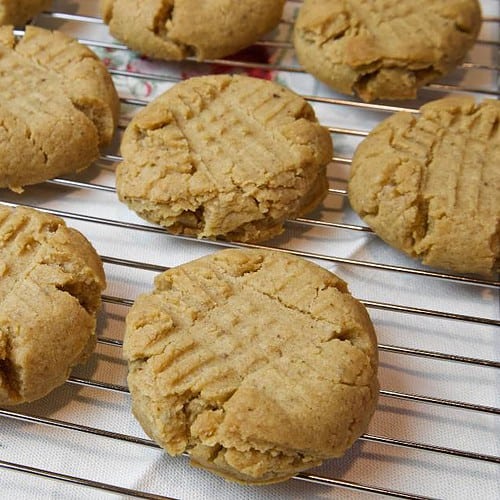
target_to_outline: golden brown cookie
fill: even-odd
[[[81,170],[89,166],[98,156],[100,147],[110,142],[117,120],[119,101],[110,76],[101,61],[86,47],[64,34],[35,27],[28,26],[22,39],[15,39],[11,26],[0,28],[0,107],[2,155],[0,161],[0,186],[20,190],[25,185],[38,183],[59,175]]]
[[[366,429],[376,406],[378,394],[377,369],[378,359],[375,333],[365,308],[351,296],[345,283],[327,270],[300,258],[276,251],[228,249],[169,270],[156,278],[154,292],[138,297],[127,317],[124,350],[129,366],[128,381],[133,403],[133,412],[147,433],[171,455],[189,452],[192,463],[237,482],[260,484],[282,481],[329,458],[341,456]]]
[[[89,242],[77,231],[67,227],[60,218],[27,208],[13,209],[0,205],[0,405],[11,405],[39,399],[64,382],[73,367],[87,358],[95,344],[96,312],[100,306],[101,292],[105,287],[105,278],[101,261]]]
[[[481,12],[478,0],[305,0],[297,19],[294,34],[294,43],[299,61],[307,71],[339,92],[347,94],[356,94],[366,101],[378,99],[414,99],[419,88],[454,69],[463,59],[476,40],[481,22]]]
[[[24,25],[29,20],[43,10],[47,8],[52,4],[52,0],[0,0],[0,25],[12,24],[13,25]]]
[[[500,249],[500,101],[487,100],[478,105],[471,97],[457,97],[438,100],[422,106],[419,116],[402,112],[392,116],[379,124],[361,144],[354,155],[349,190],[349,198],[352,206],[383,240],[411,256],[420,259],[426,264],[463,273],[476,273],[488,275],[497,269]]]
[[[254,43],[260,36],[274,28],[280,21],[285,0],[205,0],[201,2],[196,0],[102,0],[102,13],[104,20],[109,26],[111,34],[132,49],[151,57],[169,60],[179,60],[192,56],[199,60],[219,58],[232,54]]]
[[[139,112],[126,129],[121,146],[124,161],[117,167],[117,191],[120,199],[144,218],[167,227],[171,232],[204,237],[218,237],[242,241],[260,241],[282,233],[284,219],[304,214],[320,203],[327,191],[325,169],[332,156],[332,145],[329,132],[318,124],[311,107],[305,100],[276,83],[245,76],[220,75],[193,78],[176,85]]]

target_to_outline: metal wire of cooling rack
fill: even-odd
[[[167,235],[163,229],[124,216],[118,210],[115,217],[91,212],[86,199],[105,198],[105,206],[112,205],[116,198],[111,165],[121,160],[118,150],[119,136],[130,119],[125,113],[120,122],[117,144],[102,154],[94,169],[99,175],[89,176],[84,174],[51,180],[22,197],[1,192],[0,203],[12,206],[20,204],[52,213],[85,227],[96,226],[101,236],[108,231],[125,231],[138,241],[144,236],[166,239],[185,248],[212,248],[233,246],[264,247],[260,245],[246,245],[215,241],[207,242],[184,236]],[[280,240],[272,248],[318,261],[328,266],[335,266],[354,274],[361,270],[375,276],[382,272],[385,287],[396,287],[410,279],[417,279],[421,289],[457,286],[471,294],[497,297],[500,282],[496,279],[486,279],[431,270],[408,261],[359,258],[324,251],[322,245],[317,252],[301,246],[289,246]],[[14,428],[45,430],[49,439],[59,440],[62,432],[68,431],[71,436],[83,436],[84,443],[92,439],[157,451],[158,446],[132,428],[128,433],[109,429],[87,416],[75,421],[36,404],[34,411],[31,407],[0,409],[1,420]],[[474,469],[474,463],[488,468],[486,474],[497,478],[500,455],[493,447],[487,452],[464,446],[452,446],[370,432],[361,437],[358,446],[369,446],[369,461],[381,461],[409,456],[417,462],[418,453],[425,453],[432,464],[456,460],[465,470]],[[137,498],[165,499],[181,497],[154,492],[140,484],[128,487],[118,485],[93,469],[95,476],[76,472],[62,472],[58,460],[20,461],[8,460],[0,453],[0,470],[19,473],[48,482],[52,480],[73,488],[68,496],[79,498],[88,495],[88,490],[96,491],[98,496],[105,493]],[[498,328],[500,321],[489,309],[483,314],[464,312],[383,299],[363,298],[362,302],[378,320],[377,311],[399,318],[401,322],[412,321],[426,325],[428,330],[463,328],[485,329]],[[483,404],[472,399],[381,388],[381,403],[395,413],[407,411],[399,404],[425,406],[434,417],[460,420],[466,414],[497,430],[500,408],[495,404]],[[410,492],[402,487],[393,487],[365,482],[364,475],[350,476],[328,468],[297,475],[291,483],[319,486],[318,498],[345,491],[350,495],[374,495],[399,498],[429,498],[424,489]],[[497,375],[500,363],[492,349],[491,357],[453,353],[449,343],[443,344],[444,349],[380,342],[380,352],[404,365],[407,359],[414,359],[425,368],[427,363],[451,363],[460,371],[493,370]],[[310,217],[287,222],[287,233],[324,230],[356,237],[372,237],[371,230],[352,216],[333,220],[316,213]],[[389,103],[366,104],[345,97],[302,93],[311,104],[358,113],[378,113],[382,116],[399,111],[417,112],[418,103],[396,105]],[[98,402],[108,394],[129,398],[125,380],[104,380],[89,370],[73,373],[62,391],[86,390]],[[70,32],[75,25],[103,27],[101,19],[78,9],[71,11],[72,3],[56,2],[55,8],[39,17],[36,24],[67,28]],[[121,275],[137,271],[141,277],[164,271],[168,268],[151,260],[133,260],[124,255],[100,253],[112,282]],[[271,58],[271,62],[260,63],[243,60],[219,60],[191,64],[209,69],[214,65],[240,70],[257,69],[275,73],[303,75],[302,69],[293,61]],[[500,95],[498,84],[489,86],[458,82],[430,84],[425,90],[438,96],[450,92],[462,92],[495,99]],[[182,78],[177,72],[137,71],[110,66],[110,73],[117,79],[174,84]],[[329,118],[324,124],[341,144],[346,140],[348,152],[368,133],[370,127],[346,126],[342,122],[331,124]],[[133,302],[134,293],[114,293],[111,285],[103,298],[105,308],[115,313],[119,310],[117,331],[122,329],[124,315]],[[493,82],[499,71],[498,54],[489,61],[467,61],[458,69],[463,73],[480,72]],[[99,330],[98,343],[100,348],[115,350],[106,363],[115,363],[122,345],[121,337],[105,325]],[[97,51],[126,51],[126,47],[112,40],[79,36],[79,40]],[[351,210],[345,204],[347,193],[344,181],[333,176],[328,198],[340,204],[342,212]],[[285,39],[259,41],[256,45],[268,51],[294,51],[291,42]],[[122,106],[142,108],[150,99],[121,95]],[[352,156],[340,149],[331,160],[334,165],[349,168]],[[499,40],[481,37],[476,45],[499,52]],[[484,23],[499,26],[500,16],[484,16]],[[292,486],[300,491],[299,498],[312,497],[312,490]],[[361,459],[362,452],[358,449],[347,459],[349,464]],[[277,490],[276,497],[294,497],[288,491]],[[55,391],[54,404],[66,393]],[[21,37],[25,31],[18,29],[15,33]]]

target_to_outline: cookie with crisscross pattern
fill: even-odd
[[[481,24],[481,12],[478,0],[305,0],[298,15],[294,33],[294,42],[298,58],[305,69],[337,91],[347,94],[356,94],[366,101],[377,99],[407,99],[416,97],[417,89],[449,72],[461,62],[475,41]]]
[[[354,155],[349,186],[349,198],[353,207],[381,238],[397,248],[429,265],[460,272],[489,275],[497,269],[500,250],[500,101],[487,100],[478,104],[470,97],[455,97],[434,101],[421,107],[420,114],[398,113],[379,124],[361,144]]]
[[[341,456],[366,429],[376,406],[378,394],[377,369],[377,345],[373,327],[364,307],[350,295],[345,283],[327,270],[295,256],[276,251],[231,249],[216,253],[167,271],[156,278],[154,291],[139,297],[127,316],[124,352],[129,364],[128,382],[132,397],[134,413],[147,433],[173,456],[187,451],[193,463],[234,481],[257,484],[282,481],[329,458]]]
[[[118,97],[111,78],[104,65],[91,50],[61,32],[28,26],[23,37],[16,38],[11,27],[5,26],[0,29],[0,139],[2,150],[0,161],[0,187],[8,187],[14,190],[21,190],[23,186],[38,183],[57,176],[81,170],[89,166],[99,156],[99,148],[111,141],[117,120],[119,104]]]
[[[62,219],[36,210],[20,207],[13,209],[0,205],[0,405],[12,405],[39,399],[64,382],[74,366],[87,359],[95,344],[96,313],[101,304],[101,293],[105,286],[105,278],[102,263],[96,252],[87,239],[79,232],[66,226]]]
[[[308,213],[321,202],[327,191],[326,166],[332,158],[332,142],[328,130],[319,124],[310,105],[301,97],[276,83],[246,76],[213,75],[193,78],[176,85],[155,100],[137,114],[126,129],[121,146],[124,161],[117,166],[117,191],[120,199],[144,218],[167,227],[171,232],[201,237],[220,238],[242,241],[260,241],[282,233],[284,220]]]

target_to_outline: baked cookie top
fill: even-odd
[[[95,344],[96,313],[101,303],[101,292],[105,287],[105,278],[101,261],[87,239],[76,230],[67,227],[60,218],[31,209],[19,207],[15,209],[0,205],[0,405],[11,405],[30,401],[40,398],[65,381],[72,367],[86,359]]]
[[[193,463],[232,480],[245,483],[269,483],[285,480],[300,471],[318,465],[323,459],[340,456],[366,429],[376,404],[378,393],[376,340],[373,327],[364,307],[350,295],[344,282],[330,272],[308,261],[276,251],[231,249],[225,250],[169,270],[156,278],[154,292],[138,297],[127,317],[124,350],[129,366],[128,382],[132,397],[134,413],[146,432],[172,456],[188,451]]]
[[[118,97],[111,78],[103,64],[91,50],[61,32],[28,26],[23,37],[16,40],[11,27],[0,27],[0,115],[3,125],[0,131],[0,141],[2,145],[2,156],[0,160],[0,186],[20,190],[25,185],[38,183],[56,176],[86,168],[98,157],[99,147],[110,142],[116,125],[119,105]]]
[[[461,62],[475,41],[481,25],[481,12],[478,0],[305,0],[297,19],[294,34],[294,43],[299,60],[305,69],[337,91],[347,94],[356,94],[366,101],[378,99],[402,99],[415,98],[417,89],[450,71]]]
[[[279,23],[286,0],[165,0],[102,0],[101,7],[104,20],[109,26],[111,34],[132,49],[151,57],[170,60],[180,60],[192,56],[199,60],[219,58],[232,54],[254,43],[259,37],[272,29]]]
[[[172,232],[205,237],[218,237],[242,241],[261,241],[282,232],[285,219],[306,213],[320,203],[327,191],[325,168],[332,156],[332,142],[328,131],[319,125],[309,104],[301,97],[274,82],[243,76],[216,75],[192,78],[176,85],[139,112],[127,127],[121,145],[123,161],[117,168],[117,190],[119,197],[142,217],[165,226]]]
[[[43,10],[47,8],[52,4],[52,0],[0,0],[0,25],[4,25],[8,24],[15,25],[24,25],[29,20]]]
[[[423,106],[419,115],[401,112],[392,116],[378,125],[360,145],[354,155],[349,186],[349,198],[352,206],[383,240],[413,257],[419,258],[426,264],[463,273],[491,274],[498,266],[500,246],[500,101],[487,100],[479,104],[469,97],[454,97],[435,101]]]

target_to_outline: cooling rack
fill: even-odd
[[[67,383],[39,402],[12,408],[0,408],[0,484],[3,498],[247,498],[366,498],[371,496],[405,498],[499,498],[500,434],[499,370],[500,366],[498,280],[450,274],[423,267],[381,243],[348,206],[346,183],[353,150],[372,127],[389,114],[399,110],[414,112],[422,103],[452,93],[469,93],[479,98],[498,99],[500,3],[496,0],[482,0],[484,21],[479,40],[464,63],[452,75],[423,89],[417,101],[368,104],[332,92],[302,71],[295,60],[290,39],[294,16],[301,2],[288,0],[282,22],[274,33],[233,58],[202,63],[157,63],[135,55],[111,38],[100,20],[96,1],[59,1],[33,21],[38,25],[63,30],[90,46],[107,64],[121,96],[122,114],[115,142],[91,168],[74,176],[60,178],[26,189],[22,195],[0,190],[0,203],[32,206],[61,216],[90,239],[104,260],[108,284],[98,322],[98,346],[88,365],[76,369]],[[277,80],[306,97],[332,135],[336,152],[329,169],[330,192],[322,207],[308,217],[287,222],[285,234],[269,242],[265,246],[306,257],[331,270],[347,281],[352,292],[367,305],[379,337],[381,390],[379,406],[368,431],[343,458],[330,461],[283,484],[259,488],[239,487],[188,466],[186,457],[170,458],[145,436],[131,415],[121,348],[125,315],[137,294],[149,290],[156,273],[230,244],[169,235],[162,229],[142,221],[117,201],[114,186],[114,165],[119,159],[119,139],[131,116],[155,96],[184,77],[200,74],[237,71]]]

